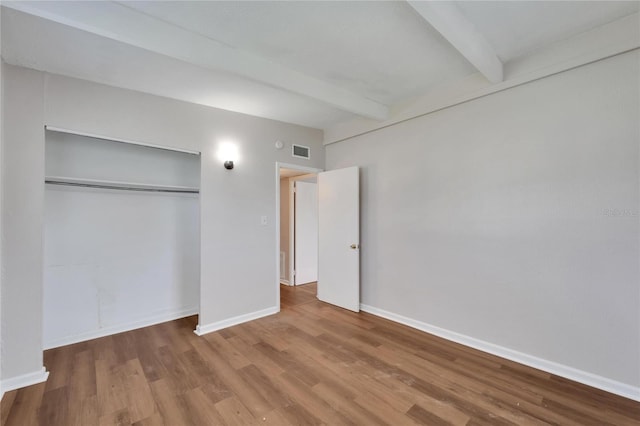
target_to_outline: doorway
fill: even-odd
[[[284,163],[276,163],[276,207],[277,247],[276,251],[277,265],[277,306],[280,307],[281,286],[288,286],[292,287],[316,282],[318,274],[317,251],[318,244],[317,201],[317,174],[323,170]]]

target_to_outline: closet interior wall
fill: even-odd
[[[50,348],[197,313],[199,304],[200,258],[200,225],[199,210],[200,156],[176,151],[148,147],[47,130],[45,147],[45,185],[44,268],[44,348]],[[89,183],[92,187],[76,186]],[[169,188],[178,192],[165,192]]]

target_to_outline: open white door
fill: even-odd
[[[299,285],[317,281],[318,275],[318,211],[317,184],[299,181],[298,180],[295,184],[295,265],[294,285]]]
[[[318,173],[318,223],[319,229],[318,242],[318,298],[322,301],[336,305],[343,308],[358,312],[360,303],[359,272],[359,171],[357,167],[342,169]]]

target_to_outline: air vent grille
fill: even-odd
[[[309,147],[293,144],[292,147],[292,156],[295,157],[303,158],[308,159],[310,158],[310,149]]]

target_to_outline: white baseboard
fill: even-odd
[[[42,367],[41,370],[34,372],[25,374],[0,381],[0,401],[6,392],[7,392],[24,387],[44,382],[46,381],[50,373],[46,371],[45,367]]]
[[[371,314],[394,321],[439,337],[522,364],[562,377],[640,402],[640,388],[568,366],[550,361],[487,342],[435,326],[397,314],[367,305],[361,304],[360,309]]]
[[[238,316],[206,325],[198,325],[194,331],[195,335],[201,336],[205,334],[213,332],[229,327],[250,321],[278,313],[280,309],[276,306],[269,308]]]
[[[289,280],[281,279],[280,278],[280,283],[288,286],[290,286],[293,284],[290,284]]]
[[[76,343],[115,334],[149,326],[193,315],[198,313],[198,308],[191,307],[178,310],[167,311],[142,319],[122,324],[101,328],[96,330],[92,330],[78,334],[44,342],[44,349],[49,349]]]

